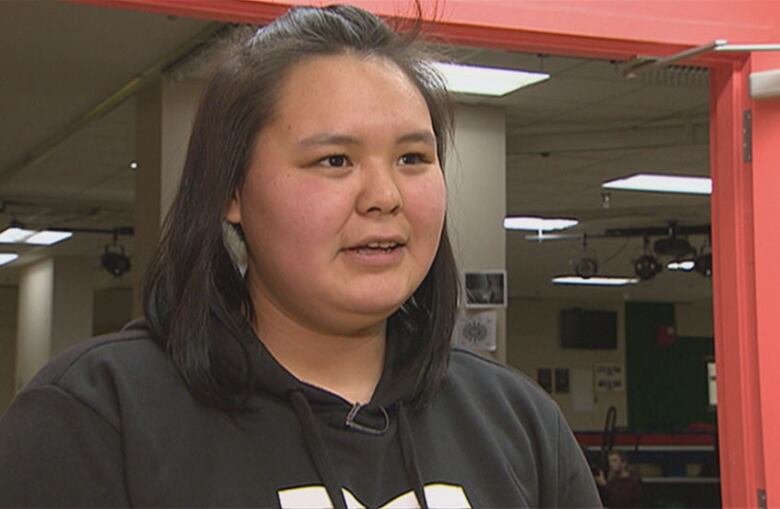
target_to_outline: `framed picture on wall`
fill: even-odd
[[[490,270],[486,271],[470,271],[464,273],[465,305],[466,308],[489,308],[506,307],[507,303],[507,279],[505,270]]]

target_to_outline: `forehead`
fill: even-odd
[[[431,128],[430,114],[426,103],[419,89],[394,62],[380,58],[343,54],[309,58],[292,66],[281,84],[277,105],[276,120],[292,131],[308,131],[372,128]]]

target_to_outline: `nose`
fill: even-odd
[[[395,167],[391,164],[374,163],[369,165],[364,165],[361,169],[361,187],[356,206],[360,214],[395,214],[403,208],[403,197],[397,181],[399,175]]]

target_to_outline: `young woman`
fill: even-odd
[[[145,286],[145,318],[115,335],[87,342],[51,362],[18,396],[0,423],[0,505],[35,506],[428,507],[598,507],[598,496],[588,466],[555,404],[530,381],[512,370],[449,347],[457,303],[457,273],[445,226],[444,162],[450,119],[445,91],[413,35],[397,35],[375,16],[354,7],[297,8],[230,49],[208,82],[194,124],[181,185]],[[236,233],[247,253],[242,263],[225,238]]]
[[[595,477],[599,492],[605,507],[610,508],[639,508],[641,503],[641,481],[629,471],[628,460],[624,452],[612,450],[607,456],[609,472],[607,478],[600,469]]]

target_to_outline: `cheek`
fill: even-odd
[[[242,202],[248,207],[243,213],[258,238],[257,249],[269,244],[295,250],[288,254],[292,258],[301,253],[310,252],[312,246],[326,239],[333,239],[345,214],[344,200],[339,196],[340,190],[331,186],[324,186],[315,179],[297,178],[288,174],[283,174],[276,178],[265,182],[263,188],[250,192]]]
[[[406,193],[406,213],[412,223],[420,233],[438,242],[445,217],[446,203],[446,192],[443,177],[440,173],[425,177],[424,181],[415,183],[409,187]]]

